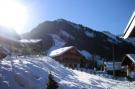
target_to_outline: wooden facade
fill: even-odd
[[[55,59],[64,65],[71,68],[80,67],[81,60],[83,59],[83,56],[79,53],[75,47],[68,47],[70,48],[66,50],[66,51],[59,55],[54,56],[53,58]]]
[[[71,47],[66,47],[58,49],[56,49],[54,55],[49,55],[52,57],[57,61],[64,65],[65,66],[72,68],[77,68],[86,67],[90,67],[88,66],[92,64],[90,61],[86,60],[84,56],[80,54],[80,52],[73,46],[69,46]],[[56,56],[55,54],[56,52]]]
[[[122,65],[125,70],[127,76],[131,77],[131,78],[135,79],[135,54],[127,54],[124,58],[122,62]]]
[[[127,76],[132,77],[130,78],[135,78],[135,54],[134,53],[132,54],[126,54],[122,62],[122,66],[123,66]],[[131,17],[131,18],[128,23],[124,32],[123,38],[126,39],[130,40],[130,42],[134,43],[135,39],[134,41],[135,37],[135,10],[134,12]]]

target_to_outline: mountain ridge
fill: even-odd
[[[50,21],[46,21],[42,23],[41,23],[30,32],[29,33],[23,34],[23,38],[41,39],[43,40],[44,47],[43,47],[47,52],[50,48],[55,46],[55,49],[58,48],[68,46],[75,46],[80,50],[87,50],[89,53],[98,55],[102,58],[108,59],[106,60],[112,59],[112,57],[113,47],[115,50],[114,49],[115,54],[115,58],[118,60],[122,60],[122,57],[127,53],[132,53],[134,52],[133,48],[135,48],[133,45],[127,42],[121,38],[112,34],[109,33],[96,31],[88,27],[84,26],[83,25],[74,23],[70,21],[68,21],[64,19],[57,19],[59,20]],[[58,41],[60,43],[58,47],[56,45]],[[62,44],[62,41],[64,43]],[[113,35],[113,37],[111,36],[112,35]]]

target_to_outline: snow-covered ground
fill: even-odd
[[[79,71],[66,68],[51,58],[42,56],[43,57],[36,56],[32,56],[34,57],[9,57],[4,59],[0,61],[0,89],[45,89],[48,78],[48,72],[51,71],[55,79],[59,84],[59,89],[134,89],[135,85],[135,82],[129,84],[127,81],[121,81],[105,78],[101,76],[89,74],[84,72]]]

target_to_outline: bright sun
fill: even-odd
[[[14,29],[14,31],[15,29],[17,33],[21,33],[23,32],[22,30],[25,24],[26,24],[27,16],[28,18],[27,14],[28,16],[27,12],[26,7],[25,7],[19,3],[15,0],[0,0],[0,25],[10,28]]]

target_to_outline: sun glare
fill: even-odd
[[[15,29],[17,33],[21,33],[23,32],[22,30],[25,24],[26,24],[27,19],[28,15],[27,17],[27,11],[26,7],[22,5],[15,0],[0,0],[0,25],[10,28],[14,29],[14,31]]]

